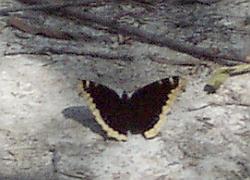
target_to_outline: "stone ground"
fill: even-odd
[[[185,92],[181,94],[177,101],[173,106],[166,125],[162,129],[160,135],[152,140],[146,140],[139,135],[130,135],[128,142],[118,142],[104,139],[101,131],[86,107],[83,99],[78,96],[77,89],[78,79],[84,78],[97,79],[96,73],[102,74],[102,81],[114,88],[121,88],[134,89],[138,86],[169,74],[163,65],[146,60],[126,63],[120,61],[98,60],[86,57],[71,56],[66,58],[59,56],[30,56],[26,55],[4,56],[9,41],[16,38],[11,28],[5,27],[5,18],[1,18],[0,25],[0,157],[0,179],[7,180],[43,180],[93,179],[98,180],[109,179],[132,180],[136,179],[155,180],[184,180],[188,179],[197,180],[235,180],[250,179],[250,73],[229,78],[215,95],[207,95],[203,90],[209,70],[205,67],[199,67],[196,74],[187,77],[188,83]],[[127,69],[132,69],[137,72],[132,75]],[[117,81],[126,75],[127,80]]]

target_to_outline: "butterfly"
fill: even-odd
[[[167,78],[156,81],[134,91],[130,97],[128,93],[125,92],[120,96],[113,90],[106,86],[92,81],[85,80],[81,80],[80,85],[80,96],[84,97],[88,107],[94,116],[97,122],[107,134],[107,136],[115,139],[119,141],[126,141],[128,132],[129,131],[133,134],[141,134],[147,139],[155,137],[159,133],[160,129],[166,120],[166,116],[172,103],[176,99],[177,95],[184,87],[184,80],[177,76]]]

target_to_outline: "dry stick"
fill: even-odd
[[[61,10],[67,15],[76,17],[82,20],[85,20],[93,22],[108,27],[108,31],[113,32],[120,33],[127,36],[127,35],[132,36],[133,36],[139,40],[139,41],[157,45],[160,46],[169,48],[180,52],[185,53],[197,58],[205,58],[211,61],[215,62],[220,63],[224,60],[227,60],[246,63],[247,62],[243,59],[239,57],[228,56],[224,54],[217,54],[213,50],[196,47],[192,45],[184,44],[184,42],[177,41],[167,37],[163,34],[155,33],[148,32],[135,27],[130,26],[121,24],[115,20],[114,19],[96,15],[96,14],[84,12],[75,11],[75,10],[68,8]],[[223,63],[225,65],[225,61]]]
[[[23,7],[5,8],[0,10],[0,16],[4,16],[8,15],[8,13],[21,11],[34,10],[51,10],[56,9],[63,8],[71,6],[81,6],[88,5],[92,3],[102,2],[99,0],[76,0],[78,1],[74,0],[76,1],[67,1],[59,3],[40,4],[31,5],[27,7]]]
[[[28,51],[24,52],[24,51],[7,52],[3,54],[6,56],[11,56],[24,54],[22,55],[47,55],[51,54],[64,55],[68,55],[85,56],[90,56],[90,57],[106,59],[111,60],[121,60],[130,61],[134,58],[131,56],[117,53],[107,52],[97,52],[93,51],[71,52],[59,51],[56,49],[54,49],[53,47],[48,49],[45,48],[41,50],[35,51],[37,50]]]
[[[35,23],[29,21],[29,19],[20,17],[13,16],[9,18],[8,23],[11,26],[15,27],[15,28],[27,33],[36,35],[37,34],[52,38],[59,39],[69,40],[74,38],[69,34],[69,33],[58,28],[57,29],[49,27],[48,26],[41,23],[42,24],[38,24],[40,23],[38,19],[36,19]]]
[[[75,40],[96,41],[112,42],[110,41],[112,40],[108,37],[103,35],[99,35],[97,36],[81,31],[79,33],[75,33],[67,30],[68,29],[62,30],[63,28],[50,25],[44,25],[42,21],[38,17],[35,22],[31,21],[29,21],[29,19],[21,17],[13,16],[9,18],[8,23],[10,25],[24,32],[36,35],[37,34],[47,37],[57,39],[70,40],[74,39]],[[47,17],[43,17],[44,19]]]
[[[3,54],[6,56],[10,56],[23,54],[30,55],[47,55],[51,54],[64,55],[62,54],[81,56],[88,56],[98,58],[113,60],[117,60],[119,59],[129,61],[130,61],[135,58],[134,57],[125,53],[118,51],[110,52],[109,50],[108,52],[104,51],[95,51],[83,49],[79,50],[79,48],[77,48],[77,50],[70,49],[64,46],[43,46],[39,48],[39,47],[34,46],[35,48],[36,49],[32,49],[28,48],[28,50],[22,49],[21,51],[15,50],[15,52],[7,52],[7,51]]]

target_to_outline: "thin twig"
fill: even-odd
[[[189,112],[196,111],[211,107],[216,106],[235,106],[246,107],[250,107],[250,104],[246,103],[230,102],[216,103],[218,102],[211,102],[209,103],[199,107],[192,108],[188,108],[188,110]]]
[[[53,46],[49,47],[44,47],[46,46],[39,48],[36,49],[20,50],[21,51],[15,50],[15,52],[5,52],[4,55],[6,56],[10,56],[23,54],[28,55],[47,55],[51,54],[62,55],[69,55],[84,56],[88,56],[97,58],[101,58],[111,60],[115,60],[119,59],[129,61],[133,60],[134,58],[133,56],[119,52],[113,52],[107,51],[109,52],[99,51],[101,50],[96,51],[84,50],[82,49],[78,51],[71,50],[61,47],[61,48]]]
[[[61,171],[58,171],[58,173],[68,177],[71,178],[80,179],[84,179],[84,177],[82,176],[77,175],[65,172]]]

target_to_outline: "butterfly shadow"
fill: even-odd
[[[92,115],[87,108],[88,107],[82,106],[74,106],[66,108],[62,111],[63,116],[67,119],[72,119],[82,124],[83,126],[88,128],[95,133],[99,134],[100,135],[105,139],[109,139],[98,123],[97,123]]]

